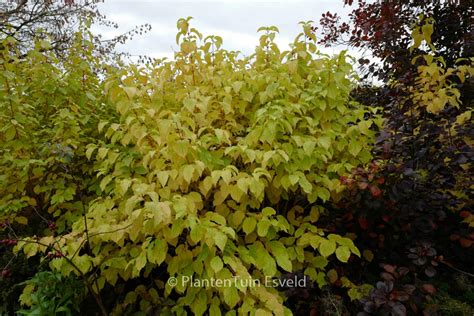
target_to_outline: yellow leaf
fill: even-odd
[[[130,186],[132,181],[130,180],[132,179],[123,179],[122,181],[121,179],[119,186],[121,191],[121,195],[125,195],[125,194]]]
[[[374,256],[373,252],[370,250],[364,250],[362,254],[365,259],[370,262],[373,260]]]
[[[338,279],[338,274],[336,270],[334,269],[332,269],[328,271],[327,275],[330,282],[331,283],[335,283]]]
[[[185,165],[182,171],[184,180],[189,184],[192,181],[194,172],[194,166],[192,165]]]
[[[129,99],[131,99],[136,95],[138,91],[137,88],[133,87],[124,87],[123,89],[127,95]]]
[[[231,196],[234,201],[239,202],[240,202],[242,197],[244,194],[244,192],[237,186],[231,186],[230,193]]]
[[[210,264],[211,268],[213,269],[215,273],[219,272],[223,267],[223,263],[221,259],[221,258],[216,256],[211,259]]]
[[[351,253],[351,252],[347,246],[341,246],[337,248],[335,252],[336,253],[336,257],[340,260],[339,261],[346,263],[350,257]]]
[[[163,188],[166,186],[169,176],[169,173],[166,171],[158,171],[156,175],[160,183]]]
[[[235,226],[239,226],[241,224],[245,217],[245,213],[242,211],[238,211],[233,214],[233,222]]]
[[[244,193],[242,194],[246,194],[248,189],[248,184],[249,180],[246,178],[241,178],[237,180],[237,187]]]
[[[323,257],[327,257],[333,254],[336,250],[336,242],[332,240],[322,239],[321,240],[318,248],[320,253]]]
[[[298,60],[290,60],[292,61],[288,61],[287,66],[288,64],[288,70],[290,74],[293,74],[297,72],[298,64]]]
[[[257,222],[255,218],[253,217],[246,217],[242,225],[242,227],[243,231],[247,234],[249,234],[253,232],[257,224]]]
[[[200,182],[199,187],[200,190],[203,195],[206,196],[212,187],[213,185],[213,181],[211,177],[209,176],[207,176],[204,180]]]
[[[26,225],[28,224],[28,219],[26,217],[22,216],[16,216],[15,219],[15,221],[19,223],[19,224]]]

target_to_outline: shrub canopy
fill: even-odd
[[[276,288],[262,286],[194,287],[183,281],[185,277],[197,279],[252,279],[279,278],[286,272],[302,271],[321,286],[334,276],[334,270],[327,275],[325,269],[331,256],[346,263],[352,254],[361,255],[350,238],[330,233],[318,227],[318,219],[328,203],[339,200],[344,186],[338,180],[356,166],[370,162],[375,129],[383,123],[374,110],[350,99],[349,94],[358,81],[345,52],[332,57],[318,52],[310,25],[305,23],[289,50],[282,52],[273,41],[278,31],[274,26],[261,28],[260,43],[252,55],[244,58],[221,47],[222,39],[217,36],[204,37],[189,25],[189,18],[178,22],[177,42],[180,48],[173,61],[162,60],[143,68],[132,66],[111,69],[103,82],[92,73],[99,61],[85,50],[61,64],[48,55],[34,50],[26,61],[16,60],[12,52],[3,52],[2,64],[6,71],[2,72],[1,117],[2,135],[0,169],[4,184],[1,188],[2,216],[20,224],[27,224],[26,214],[33,211],[58,223],[58,229],[46,229],[35,237],[22,239],[15,248],[30,256],[55,249],[59,254],[54,259],[48,258],[50,267],[66,275],[74,273],[87,280],[95,292],[134,279],[133,287],[113,309],[117,314],[137,307],[146,312],[159,305],[162,311],[182,314],[189,309],[194,313],[216,315],[232,309],[244,313],[255,311],[260,315],[289,312]],[[174,288],[166,281],[171,277],[179,278]]]

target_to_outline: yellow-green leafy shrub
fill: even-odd
[[[81,217],[91,184],[95,181],[92,169],[85,156],[86,145],[98,140],[97,124],[105,118],[112,118],[113,114],[103,94],[103,85],[97,75],[97,70],[100,66],[100,60],[92,55],[93,47],[87,36],[78,33],[74,45],[64,52],[69,57],[61,62],[50,50],[50,43],[44,40],[36,42],[36,47],[24,55],[17,50],[17,42],[10,37],[0,42],[0,221],[28,225],[28,218],[59,219],[56,224],[61,231]]]
[[[345,263],[352,254],[361,255],[350,238],[328,233],[316,226],[325,204],[338,198],[343,188],[338,179],[357,165],[371,161],[370,149],[374,134],[372,129],[381,124],[381,119],[374,115],[375,111],[350,100],[349,94],[357,79],[344,52],[334,57],[318,53],[309,24],[303,24],[304,32],[298,35],[288,51],[281,52],[274,41],[277,31],[276,27],[260,28],[263,33],[254,54],[245,58],[221,48],[222,39],[217,36],[202,37],[200,33],[189,26],[189,18],[178,22],[177,42],[181,48],[173,61],[163,60],[144,68],[133,66],[115,70],[105,81],[106,94],[116,107],[119,119],[99,122],[98,129],[108,139],[88,145],[86,155],[94,166],[100,181],[100,195],[88,205],[86,220],[80,219],[73,224],[72,231],[57,238],[47,236],[40,240],[47,245],[55,241],[64,257],[52,260],[50,266],[67,274],[80,271],[84,276],[98,271],[98,289],[136,278],[140,285],[115,307],[115,313],[122,313],[128,305],[138,302],[143,312],[161,304],[162,312],[218,315],[222,312],[255,313],[259,315],[290,313],[283,305],[283,299],[275,288],[262,286],[245,286],[193,287],[181,280],[186,277],[197,279],[252,279],[278,278],[282,272],[302,271],[321,286],[326,283],[325,267],[332,256]],[[17,246],[29,254],[37,253],[34,245],[27,248],[21,243]],[[174,288],[167,283],[169,276],[179,280]]]

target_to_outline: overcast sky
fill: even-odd
[[[96,28],[105,38],[109,38],[129,30],[140,24],[149,23],[153,28],[146,34],[137,37],[118,48],[133,55],[147,55],[153,57],[173,57],[173,51],[178,50],[175,41],[177,19],[192,16],[191,25],[199,30],[204,36],[211,35],[218,35],[222,37],[224,48],[231,50],[238,50],[247,55],[251,54],[258,43],[257,29],[261,26],[275,25],[279,28],[280,33],[276,40],[281,50],[286,49],[288,45],[301,30],[298,22],[311,20],[318,22],[322,13],[329,11],[338,13],[345,17],[351,8],[343,7],[343,0],[315,0],[311,1],[303,0],[272,1],[264,0],[223,0],[219,1],[175,0],[107,0],[99,6],[101,12],[106,14],[107,18],[119,24],[119,29]],[[344,48],[339,48],[320,49],[327,53],[335,53]],[[352,50],[351,54],[360,55]]]

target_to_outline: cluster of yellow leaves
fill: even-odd
[[[426,64],[418,66],[418,75],[416,79],[415,86],[411,88],[411,95],[416,105],[423,109],[431,113],[438,113],[443,110],[448,104],[459,108],[460,100],[460,92],[452,81],[452,76],[457,76],[461,82],[464,82],[467,76],[474,76],[474,67],[467,65],[460,65],[455,68],[447,68],[442,58],[424,54],[423,58]]]
[[[95,72],[101,61],[92,54],[92,44],[88,35],[77,33],[75,43],[63,52],[69,57],[61,62],[53,53],[47,50],[49,43],[43,39],[36,43],[36,47],[26,53],[17,51],[17,41],[10,37],[0,41],[0,220],[27,225],[28,218],[21,215],[22,211],[29,215],[34,210],[42,216],[58,218],[57,226],[61,231],[82,213],[83,203],[87,203],[86,193],[81,201],[77,201],[76,192],[85,190],[93,176],[90,166],[84,156],[85,146],[98,137],[97,124],[103,119],[110,116],[112,108],[106,103],[102,85]]]
[[[431,113],[438,113],[443,110],[448,105],[459,107],[460,103],[460,93],[453,82],[453,78],[457,77],[461,83],[465,82],[466,78],[474,76],[474,57],[469,60],[465,59],[461,59],[457,62],[461,63],[453,68],[448,68],[442,57],[435,57],[436,49],[431,41],[431,37],[434,31],[435,22],[432,18],[424,19],[422,15],[423,25],[417,25],[412,28],[412,38],[414,42],[410,49],[410,51],[420,47],[421,43],[425,42],[432,52],[427,54],[419,55],[414,58],[412,63],[416,63],[419,58],[424,58],[424,64],[418,66],[418,74],[413,87],[410,87],[410,93],[416,106]]]
[[[431,37],[434,31],[435,21],[431,18],[424,19],[421,15],[421,24],[413,27],[412,32],[413,44],[410,49],[411,53],[415,48],[420,48],[421,42],[425,42],[426,46],[421,48],[427,52],[418,55],[412,60],[412,64],[418,65],[414,85],[408,86],[404,83],[394,83],[399,87],[407,92],[413,105],[405,114],[410,115],[412,119],[420,124],[426,120],[425,113],[438,114],[435,119],[440,130],[448,131],[447,135],[437,135],[439,143],[447,148],[456,143],[456,149],[450,149],[456,152],[460,147],[458,142],[471,147],[474,143],[472,136],[467,133],[459,135],[458,131],[468,126],[472,121],[472,100],[466,100],[465,104],[461,103],[461,93],[458,89],[460,85],[469,85],[468,81],[474,76],[474,58],[459,58],[452,67],[448,67],[444,59],[440,57],[431,41]],[[470,184],[469,177],[470,163],[459,163],[462,171],[456,174],[454,188],[445,190],[452,195],[469,201],[469,199],[465,192],[471,191],[474,187]],[[465,205],[460,204],[452,211],[460,211]],[[419,133],[421,126],[414,129],[415,136]],[[447,109],[453,110],[454,106],[455,112],[444,111]],[[445,162],[450,162],[450,158],[445,158]],[[430,172],[425,169],[424,174]],[[432,150],[440,150],[433,147]],[[453,113],[457,114],[454,119]]]

